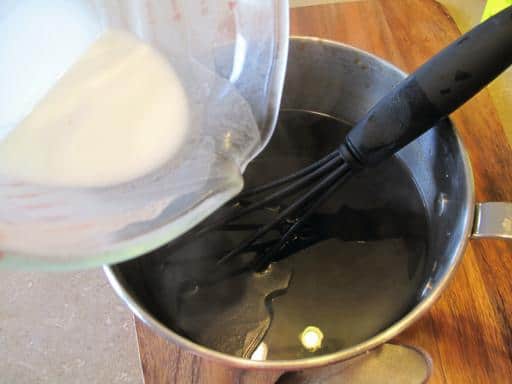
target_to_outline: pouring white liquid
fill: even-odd
[[[155,50],[125,32],[107,32],[89,48],[85,54],[72,66],[27,117],[0,142],[0,174],[13,178],[36,184],[78,187],[97,187],[127,182],[148,173],[164,163],[180,149],[187,131],[189,116],[186,94],[176,74],[166,59]]]

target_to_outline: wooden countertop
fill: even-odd
[[[434,373],[430,383],[503,383],[512,381],[512,242],[493,240],[472,240],[466,252],[464,259],[448,289],[426,316],[398,337],[398,341],[421,347],[431,355],[434,363]],[[367,0],[292,9],[291,29],[293,34],[315,36],[344,42],[373,53],[408,71],[412,71],[436,52],[460,35],[455,23],[440,5],[433,0]],[[512,151],[487,91],[483,91],[452,117],[469,152],[474,170],[477,201],[512,201]],[[139,347],[146,384],[174,383],[185,384],[242,382],[245,374],[196,357],[169,344],[154,334],[141,323],[137,321]],[[272,383],[276,378],[276,373],[269,372],[261,375],[254,383]]]

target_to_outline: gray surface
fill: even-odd
[[[131,314],[122,304],[108,284],[101,270],[66,273],[55,273],[0,271],[1,288],[0,293],[0,384],[69,383],[119,383],[143,383],[139,359],[134,326]]]

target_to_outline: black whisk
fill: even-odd
[[[245,192],[237,197],[237,208],[226,211],[221,210],[208,222],[199,229],[199,233],[224,227],[252,212],[278,203],[289,196],[303,194],[277,214],[273,220],[257,229],[254,233],[220,259],[218,263],[224,263],[252,247],[270,231],[286,222],[288,226],[279,240],[272,242],[251,267],[264,268],[280,250],[289,242],[310,216],[327,198],[357,170],[381,162],[415,139],[458,108],[512,64],[512,6],[494,17],[470,31],[432,58],[416,71],[401,82],[366,114],[348,134],[339,149],[313,164],[291,175]],[[263,195],[260,200],[247,204],[246,199]]]

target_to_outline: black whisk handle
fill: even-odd
[[[349,133],[341,149],[344,156],[353,166],[363,166],[375,164],[388,157],[432,127],[438,122],[461,106],[512,64],[512,7],[510,7],[471,30],[424,64],[420,68],[397,85],[389,94],[379,101]]]

